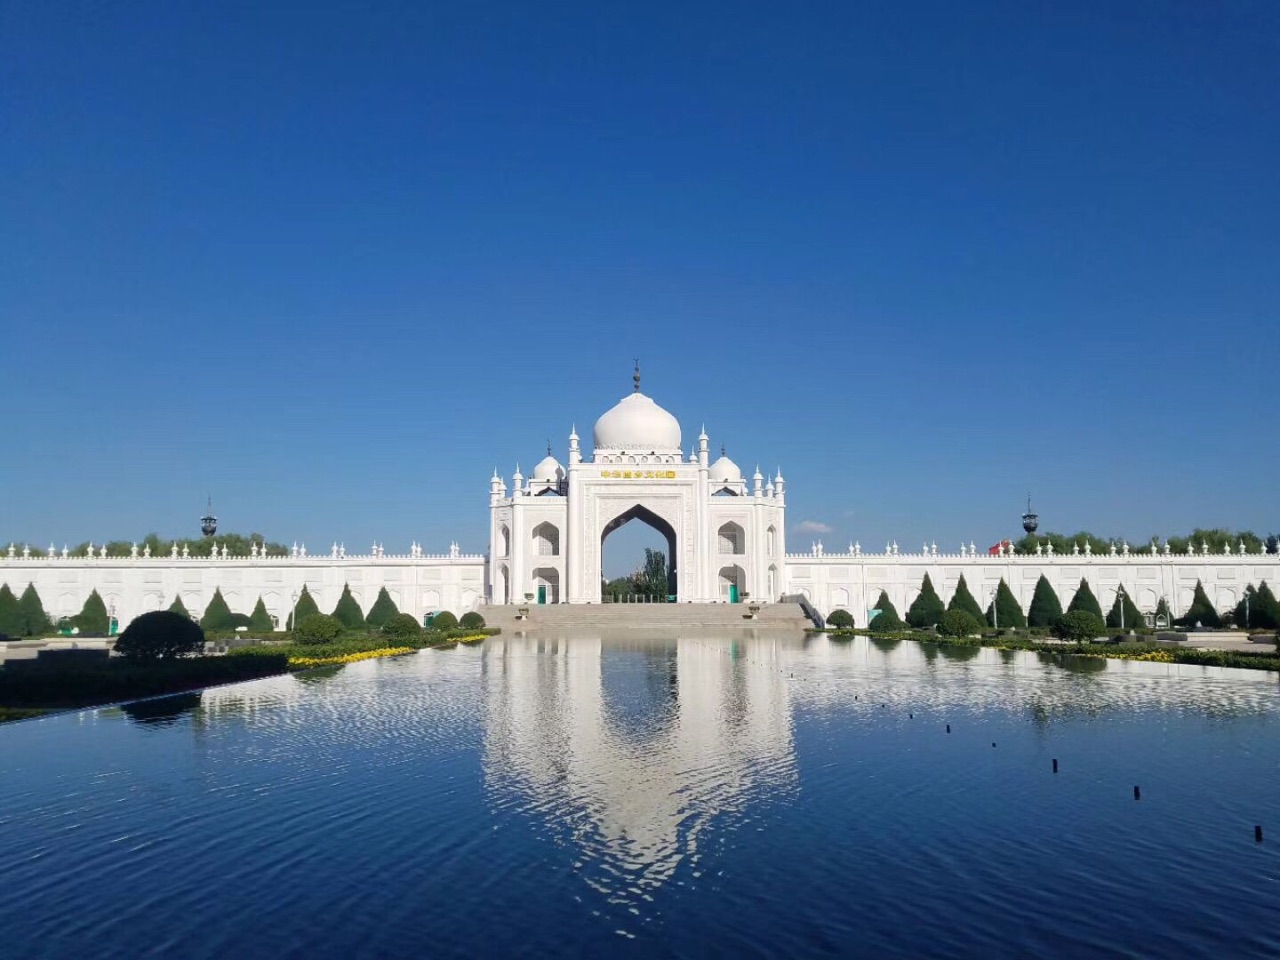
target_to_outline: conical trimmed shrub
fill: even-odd
[[[1280,629],[1280,603],[1264,579],[1251,600],[1250,619],[1251,624],[1265,628]],[[1252,608],[1255,604],[1259,610],[1256,618]]]
[[[25,620],[18,597],[14,595],[8,584],[2,584],[0,588],[0,635],[12,638],[18,638],[25,635]]]
[[[908,624],[917,629],[928,629],[938,624],[946,610],[944,605],[933,586],[929,574],[924,574],[921,591],[909,607],[906,619]]]
[[[1043,573],[1037,582],[1027,616],[1028,626],[1034,628],[1048,628],[1053,627],[1063,612],[1058,596]]]
[[[19,601],[24,617],[25,636],[39,636],[52,631],[52,623],[45,610],[33,583],[29,583]]]
[[[1256,589],[1251,583],[1246,589],[1247,600],[1243,597],[1236,607],[1234,621],[1236,625],[1242,629],[1274,629],[1280,626],[1280,605],[1264,580]]]
[[[81,612],[74,619],[74,623],[79,629],[81,634],[90,634],[107,635],[109,628],[109,616],[104,602],[95,588],[86,600]]]
[[[320,613],[317,605],[305,585],[304,585],[292,610],[288,622],[288,626],[291,631],[296,623],[301,624],[309,616]]]
[[[266,607],[263,599],[260,595],[250,617],[249,627],[252,632],[259,633],[267,633],[274,631],[274,622]]]
[[[1082,578],[1079,586],[1068,607],[1067,612],[1074,612],[1080,610],[1094,614],[1101,621],[1104,617],[1099,603],[1092,591],[1086,579]]]
[[[1162,596],[1158,603],[1154,616],[1156,623],[1160,622],[1162,617],[1166,626],[1173,622],[1171,612],[1166,599]]]
[[[1106,627],[1113,629],[1122,629],[1127,630],[1141,628],[1145,626],[1146,621],[1134,603],[1128,591],[1124,590],[1122,594],[1118,592],[1111,609],[1106,616]],[[1123,607],[1123,617],[1120,615]]]
[[[1016,598],[1003,578],[1000,579],[995,599],[988,609],[986,618],[989,625],[1003,629],[1024,629],[1027,625],[1026,618]]]
[[[882,590],[873,608],[880,611],[870,622],[870,629],[878,631],[895,631],[902,630],[905,625],[901,619],[895,607],[888,597],[886,591]]]
[[[232,619],[232,612],[220,592],[220,588],[216,588],[215,593],[199,622],[202,629],[206,632],[232,630],[235,624]]]
[[[980,625],[986,623],[986,618],[980,606],[970,592],[963,573],[959,579],[954,593],[947,607],[947,611],[961,610],[967,613]]]
[[[169,612],[177,613],[190,618],[190,614],[182,600],[180,595],[176,595],[174,601],[168,608]]]
[[[398,609],[384,586],[379,592],[374,604],[365,618],[366,623],[372,627],[381,628],[389,622],[390,618],[399,613]]]
[[[1192,603],[1185,614],[1179,621],[1183,625],[1190,627],[1200,626],[1212,628],[1221,627],[1221,619],[1218,613],[1209,600],[1201,582],[1198,579]]]
[[[347,629],[359,629],[365,626],[365,617],[358,603],[351,594],[349,584],[344,584],[343,592],[332,615],[336,619]]]

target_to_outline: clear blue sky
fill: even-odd
[[[15,3],[0,9],[0,315],[7,464],[0,492],[0,539],[41,544],[194,533],[209,492],[225,528],[324,549],[328,544],[486,548],[488,476],[537,461],[549,436],[562,459],[571,423],[587,438],[595,418],[629,391],[632,357],[642,357],[645,391],[681,418],[687,445],[702,424],[746,469],[782,467],[789,482],[790,546],[938,542],[943,548],[1015,534],[1027,490],[1048,527],[1141,539],[1206,524],[1280,531],[1276,508],[1280,241],[1280,4],[1265,2],[944,3],[337,4],[328,12],[266,3]]]

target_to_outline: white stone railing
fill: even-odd
[[[844,552],[830,552],[817,543],[809,553],[785,553],[785,559],[805,562],[874,560],[882,562],[900,560],[1000,562],[1013,561],[1040,563],[1048,561],[1071,562],[1098,560],[1143,563],[1174,561],[1238,561],[1243,558],[1265,558],[1280,560],[1280,554],[1267,554],[1265,548],[1249,553],[1242,544],[1234,551],[1210,552],[1204,549],[1174,553],[1165,545],[1163,550],[1121,548],[1100,552],[1082,549],[1064,553],[1050,550],[1033,553],[1017,553],[1010,547],[995,553],[978,549],[971,544],[956,553],[940,551],[933,544],[918,552],[901,551],[896,544],[890,544],[884,552],[863,551],[857,544]]]
[[[183,562],[227,562],[281,564],[302,562],[350,564],[354,563],[455,562],[483,562],[487,557],[482,554],[465,554],[457,551],[444,554],[428,554],[419,551],[401,555],[384,553],[358,554],[334,553],[308,554],[302,546],[297,553],[237,555],[219,552],[208,555],[196,555],[188,553],[166,553],[146,554],[141,552],[127,556],[107,556],[104,547],[101,552],[91,552],[86,555],[75,555],[66,550],[35,554],[27,547],[18,547],[15,543],[7,550],[0,550],[0,564],[10,563],[56,562],[60,563],[83,562],[121,564],[137,563],[144,564]]]

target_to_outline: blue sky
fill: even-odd
[[[0,539],[45,544],[194,533],[208,493],[226,529],[327,544],[485,548],[488,475],[539,460],[547,437],[562,458],[571,423],[587,438],[595,418],[629,391],[632,357],[642,357],[645,390],[680,418],[688,444],[702,424],[745,468],[781,466],[788,480],[790,545],[991,542],[1015,533],[1028,490],[1047,527],[1142,539],[1211,524],[1276,531],[1277,306],[1280,296],[1280,4],[1176,3],[340,4],[326,12],[272,4],[8,4],[0,17],[0,320],[7,361],[1,389],[10,458],[0,498]]]

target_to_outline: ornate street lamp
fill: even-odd
[[[206,515],[201,518],[201,528],[202,534],[206,537],[211,537],[216,534],[217,526],[217,517],[212,514],[211,503],[211,498],[208,499]]]
[[[1026,512],[1022,516],[1022,525],[1025,532],[1030,535],[1035,533],[1038,528],[1038,515],[1031,510],[1031,506],[1030,495],[1028,495]]]

